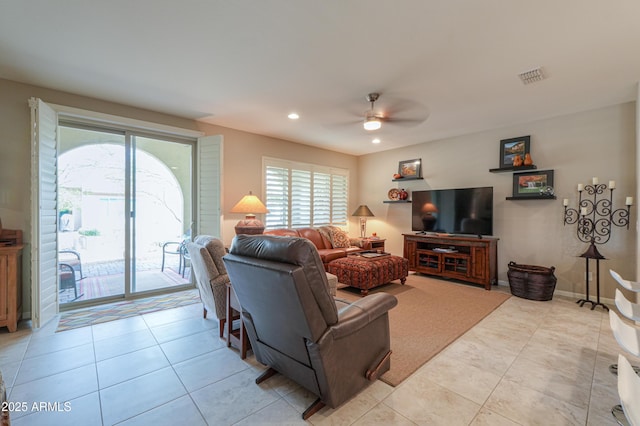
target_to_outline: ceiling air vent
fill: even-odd
[[[543,80],[545,77],[543,73],[541,68],[536,68],[519,74],[519,77],[524,85],[528,84]]]

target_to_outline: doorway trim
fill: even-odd
[[[124,117],[55,104],[49,104],[38,98],[29,98],[29,104],[32,109],[32,161],[32,202],[31,257],[32,261],[30,286],[32,303],[30,315],[35,329],[44,325],[58,313],[58,289],[59,285],[57,251],[58,206],[56,202],[54,207],[55,215],[54,231],[56,235],[53,242],[44,246],[39,243],[42,231],[39,209],[42,202],[40,179],[38,172],[41,166],[39,159],[34,153],[38,153],[41,147],[38,132],[33,130],[34,126],[39,129],[41,125],[36,109],[50,109],[56,118],[55,123],[56,129],[60,120],[97,125],[101,125],[108,128],[114,126],[122,130],[144,133],[150,133],[160,137],[164,136],[177,139],[197,140],[204,135],[202,132]],[[52,270],[55,285],[43,285],[41,280],[44,275],[41,270],[43,266],[47,266],[47,271]],[[56,158],[59,146],[57,130],[53,136],[53,149]],[[53,252],[53,260],[41,265],[44,254],[49,257]],[[55,289],[55,296],[51,294],[51,288]],[[53,312],[50,305],[55,305]]]

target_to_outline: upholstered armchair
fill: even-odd
[[[351,303],[335,299],[330,294],[322,261],[312,242],[305,238],[264,235],[237,235],[228,254],[223,258],[239,302],[252,349],[258,361],[270,368],[255,380],[259,383],[278,372],[289,378],[317,396],[317,400],[302,414],[305,420],[325,405],[335,408],[353,396],[390,368],[390,340],[388,311],[398,303],[395,297],[384,293],[373,294]]]
[[[208,311],[213,311],[219,321],[220,337],[223,337],[224,327],[226,320],[226,284],[230,281],[222,259],[226,252],[223,244],[220,240],[208,235],[202,235],[196,237],[194,241],[186,244],[187,249],[190,257],[192,269],[196,279],[196,283],[203,305],[203,317],[206,318]]]

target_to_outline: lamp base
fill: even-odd
[[[257,219],[243,219],[236,224],[235,229],[236,235],[244,234],[247,235],[256,235],[263,234],[265,228],[263,223]]]

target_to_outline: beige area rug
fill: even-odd
[[[397,297],[398,305],[389,312],[392,354],[391,359],[391,369],[380,378],[383,381],[395,387],[399,384],[426,362],[475,325],[509,298],[509,294],[496,291],[486,291],[483,287],[463,284],[410,274],[404,286],[396,282],[373,289],[370,293],[386,292]],[[359,290],[346,287],[338,288],[337,297],[353,301],[360,297]]]

